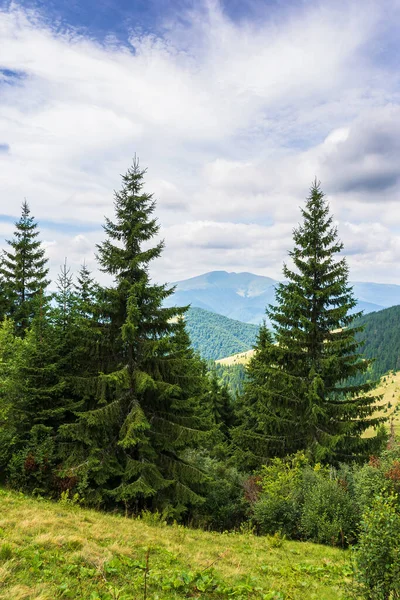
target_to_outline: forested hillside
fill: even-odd
[[[362,353],[365,358],[372,360],[367,371],[352,379],[358,383],[370,380],[376,380],[389,371],[400,371],[400,305],[382,310],[365,315],[358,319],[354,326],[361,326],[365,329],[356,336],[358,340],[364,342]],[[232,356],[232,365],[218,364],[217,372],[222,381],[228,385],[229,389],[235,393],[241,392],[245,376],[245,369],[244,364],[235,364],[235,360]],[[232,320],[226,320],[224,324],[229,327]],[[230,331],[226,331],[227,338]],[[246,362],[243,358],[240,363]]]
[[[365,330],[357,335],[357,339],[364,342],[364,347],[361,349],[365,357],[373,360],[366,375],[370,379],[377,379],[389,370],[400,371],[400,306],[395,306],[381,311],[369,314],[362,317],[357,321],[356,325],[362,325]]]
[[[215,360],[241,352],[247,351],[254,345],[259,327],[256,325],[242,322],[228,318],[216,313],[193,307],[189,309],[186,318],[186,326],[194,349],[199,352],[202,358]]]

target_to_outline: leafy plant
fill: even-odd
[[[361,525],[361,531],[359,544],[355,551],[356,577],[365,598],[369,600],[387,600],[400,598],[400,514],[398,508],[398,498],[394,495],[388,496],[378,496],[372,505],[364,514]]]

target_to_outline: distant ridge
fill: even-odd
[[[278,281],[269,277],[257,275],[247,272],[238,273],[223,271],[212,271],[195,277],[177,282],[175,294],[167,300],[167,305],[189,305],[222,315],[229,318],[247,323],[259,325],[265,317],[266,306],[275,302],[275,287]],[[400,304],[400,285],[363,282],[356,282],[351,284],[358,302],[357,310],[363,310],[365,314],[377,311]]]

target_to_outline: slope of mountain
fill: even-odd
[[[357,321],[357,325],[363,325],[364,331],[358,334],[357,338],[365,343],[362,352],[365,357],[374,360],[369,369],[369,378],[373,379],[377,379],[390,370],[396,371],[400,370],[400,306],[395,306],[363,316]]]
[[[203,358],[214,360],[240,352],[246,351],[254,345],[259,326],[234,320],[216,313],[210,312],[200,308],[190,308],[186,316],[187,329],[191,339],[193,348],[198,351]]]
[[[400,371],[400,306],[396,306],[366,315],[357,320],[355,326],[363,326],[364,330],[357,334],[358,341],[365,343],[361,350],[364,357],[373,360],[366,374],[361,374],[354,379],[354,383],[361,383],[370,380],[378,380],[390,371]],[[243,370],[253,353],[249,348],[247,352],[242,351],[231,356],[225,357],[217,361],[218,372],[221,378],[226,380],[229,386],[232,378],[236,382],[237,378],[242,384],[243,374],[239,371]],[[240,392],[240,386],[235,384]],[[390,375],[388,380],[393,379]]]
[[[225,271],[214,271],[176,283],[176,290],[174,295],[168,299],[168,306],[175,305],[190,305],[223,315],[230,318],[248,323],[259,324],[265,317],[265,309],[268,304],[274,303],[275,297],[275,287],[278,282],[271,278],[252,274],[247,272],[239,273],[229,273]],[[357,310],[363,310],[365,314],[380,310],[400,303],[400,285],[359,282],[353,284],[355,296],[359,299]]]
[[[195,307],[202,308],[212,312],[216,312],[230,318],[244,322],[259,324],[264,317],[266,306],[274,300],[275,286],[277,282],[271,278],[254,275],[250,273],[230,273],[223,271],[215,271],[176,283],[176,292],[168,301],[169,305],[185,305],[190,304]]]

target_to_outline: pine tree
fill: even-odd
[[[80,407],[81,402],[70,396],[66,385],[64,369],[64,347],[57,328],[50,317],[52,310],[47,301],[44,300],[25,335],[23,350],[13,374],[13,397],[12,410],[15,429],[13,455],[8,465],[9,480],[15,487],[29,489],[37,489],[44,493],[50,492],[55,478],[55,469],[58,464],[57,432],[61,424],[74,420],[74,413]]]
[[[20,220],[16,224],[13,240],[7,241],[11,250],[5,250],[0,267],[0,277],[4,280],[6,303],[6,313],[13,318],[18,333],[23,334],[33,319],[39,296],[43,294],[49,282],[46,278],[48,273],[47,262],[44,251],[38,238],[39,234],[34,218],[30,214],[28,203],[24,201]]]
[[[70,267],[67,266],[67,258],[60,268],[60,272],[57,279],[57,293],[55,294],[55,298],[58,310],[57,311],[57,320],[63,332],[65,333],[69,327],[73,312],[75,302],[73,278]]]
[[[8,303],[7,302],[6,287],[6,283],[4,278],[2,274],[3,264],[3,256],[4,255],[0,254],[0,321],[2,321],[6,315],[7,307]]]
[[[295,449],[296,445],[295,441],[298,437],[297,424],[291,412],[291,406],[287,407],[282,400],[282,387],[279,392],[279,384],[283,385],[280,372],[273,369],[274,361],[276,360],[272,334],[267,328],[264,322],[259,331],[254,349],[256,349],[247,366],[247,379],[244,385],[244,394],[238,398],[236,409],[236,420],[238,424],[232,433],[236,461],[245,471],[250,471],[265,463],[268,457],[272,455],[283,455]],[[303,441],[301,437],[299,447],[303,446]]]
[[[2,479],[14,448],[17,428],[20,416],[15,413],[14,406],[14,402],[18,396],[15,383],[16,385],[18,370],[24,351],[24,341],[17,337],[16,338],[14,325],[12,321],[6,317],[0,324],[0,474],[0,479]]]
[[[94,318],[94,316],[98,311],[97,307],[100,293],[100,289],[91,274],[91,272],[85,263],[83,263],[77,275],[77,282],[74,286],[75,292],[78,298],[79,310],[82,316],[89,319]]]
[[[216,371],[212,370],[209,375],[208,380],[208,385],[209,403],[213,419],[226,440],[230,438],[230,433],[235,421],[234,409],[232,399],[227,387],[219,381]]]
[[[203,476],[182,457],[186,448],[196,444],[201,434],[195,401],[191,397],[194,379],[202,377],[188,349],[181,320],[182,309],[163,307],[163,302],[174,291],[167,286],[151,283],[148,271],[149,264],[162,253],[163,241],[151,246],[150,242],[158,234],[159,226],[153,215],[155,203],[151,195],[142,192],[144,173],[136,159],[124,178],[122,190],[115,194],[115,222],[107,218],[105,226],[106,240],[98,246],[98,260],[103,271],[114,277],[114,285],[104,290],[101,306],[101,322],[100,361],[102,372],[98,377],[80,381],[87,409],[81,412],[77,423],[64,428],[63,435],[68,449],[64,469],[72,469],[85,487],[85,497],[103,503],[111,499],[135,510],[169,501],[177,506],[199,501],[198,488]]]
[[[357,304],[348,281],[348,267],[345,259],[338,256],[343,248],[319,184],[315,182],[302,212],[303,222],[294,232],[295,247],[290,253],[294,268],[284,267],[283,271],[285,282],[278,285],[276,292],[276,305],[270,307],[267,313],[273,325],[274,343],[265,330],[261,331],[257,347],[259,352],[250,363],[243,401],[243,424],[236,435],[240,449],[254,457],[249,461],[261,463],[268,457],[287,454],[300,449],[307,449],[316,460],[335,461],[367,458],[381,443],[379,436],[369,438],[361,437],[368,427],[377,427],[382,419],[373,416],[376,398],[365,393],[373,388],[373,384],[355,386],[347,385],[346,380],[367,369],[369,362],[362,359],[355,335],[361,329],[352,325],[359,314],[351,312]],[[247,436],[247,445],[239,442]]]

